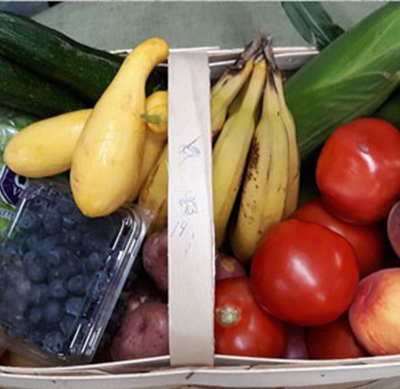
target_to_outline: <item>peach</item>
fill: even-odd
[[[390,355],[400,353],[400,268],[389,269],[381,270],[370,275],[361,281],[355,297],[349,311],[349,318],[351,327],[357,339],[371,355]]]

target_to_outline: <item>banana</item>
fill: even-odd
[[[242,88],[238,94],[228,108],[227,116],[229,117],[236,113],[240,108],[241,105],[243,101],[249,86],[249,83],[250,79],[247,79],[247,80]]]
[[[129,199],[129,201],[134,201],[138,196],[150,172],[157,162],[167,142],[168,99],[168,95],[166,91],[158,91],[149,96],[146,100],[146,114],[142,114],[142,119],[146,122],[147,126],[146,131],[146,137],[139,179],[132,194]]]
[[[242,177],[255,126],[255,120],[254,115],[258,105],[264,85],[266,76],[266,62],[262,60],[255,64],[251,77],[249,85],[239,110],[227,120],[216,142],[213,152],[213,187],[214,217],[216,241],[217,248],[223,243],[225,237],[226,229],[233,206],[240,187]]]
[[[156,231],[160,231],[167,226],[167,216],[168,194],[168,147],[166,144],[156,164],[150,172],[140,193],[139,200],[138,202],[140,206],[151,211],[153,215],[153,220],[148,232],[148,234]]]
[[[254,65],[254,60],[250,59],[245,65],[243,69],[234,76],[228,79],[228,80],[220,89],[220,90],[212,95],[211,102],[211,121],[212,139],[215,140],[221,131],[226,119],[228,108],[239,92],[252,72]]]
[[[246,49],[233,68],[227,70],[213,87],[211,93],[211,119],[213,138],[217,136],[225,122],[228,108],[231,103],[241,89],[253,70],[255,53],[260,47],[260,41]],[[167,168],[168,162],[168,156],[167,147],[166,145],[156,164],[150,172],[139,193],[139,205],[150,210],[153,214],[154,219],[150,231],[158,231],[166,227],[167,223],[168,185],[168,172]],[[147,116],[144,116],[145,121]]]
[[[231,248],[236,257],[244,263],[248,263],[251,259],[258,244],[266,231],[282,220],[287,212],[294,207],[297,202],[299,168],[297,148],[295,127],[289,111],[284,102],[282,80],[281,76],[272,58],[266,54],[269,65],[267,81],[264,95],[262,117],[255,131],[249,158],[237,219],[230,237]]]
[[[282,115],[282,119],[285,124],[289,143],[289,173],[287,194],[283,216],[284,219],[290,216],[296,209],[298,204],[300,185],[300,159],[295,122],[291,113],[288,108],[285,100],[281,73],[276,71],[275,73],[276,83],[278,90]]]

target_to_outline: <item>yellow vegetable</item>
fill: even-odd
[[[141,120],[141,115],[145,113],[145,83],[150,73],[156,64],[166,59],[169,51],[168,44],[160,38],[151,38],[137,46],[124,61],[116,76],[97,103],[82,132],[73,155],[71,173],[71,185],[74,198],[79,208],[86,216],[93,217],[108,215],[120,207],[130,197],[139,181],[146,133],[146,124]]]
[[[151,171],[140,192],[138,204],[142,207],[151,211],[153,216],[153,220],[148,232],[148,234],[156,231],[160,231],[167,226],[168,200],[168,146],[166,145],[157,162]]]
[[[64,114],[54,117],[36,122],[26,127],[10,140],[5,150],[3,157],[5,162],[11,170],[20,175],[35,178],[47,177],[61,173],[70,169],[72,156],[75,147],[84,125],[91,113],[92,109],[87,109]]]
[[[147,122],[147,129],[145,145],[139,180],[137,185],[132,195],[129,200],[134,201],[138,196],[150,172],[157,162],[162,152],[167,141],[168,99],[168,94],[164,91],[160,91],[154,93],[147,98],[146,103],[146,115],[142,115],[142,118],[146,116],[152,116],[153,123]]]
[[[142,115],[142,119],[146,122],[151,131],[160,134],[166,134],[168,126],[168,95],[167,91],[157,91],[148,97],[146,101],[146,114]]]

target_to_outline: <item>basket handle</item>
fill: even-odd
[[[168,109],[169,114],[168,125],[169,130],[168,151],[169,155],[168,164],[168,247],[169,269],[169,337],[171,365],[212,365],[214,360],[213,312],[214,308],[214,264],[215,256],[212,194],[210,94],[210,72],[207,52],[169,52],[168,83],[169,96]]]

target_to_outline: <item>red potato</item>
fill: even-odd
[[[135,282],[126,299],[125,308],[128,311],[132,311],[136,309],[143,304],[149,302],[165,302],[165,298],[155,286],[153,282],[150,278],[146,273],[142,272],[139,277]]]
[[[166,293],[168,289],[168,234],[166,229],[164,231],[151,234],[146,241],[143,248],[143,266],[158,288],[161,292]]]
[[[160,291],[164,293],[168,291],[168,237],[167,230],[154,233],[148,237],[144,245],[143,254],[143,264],[145,269]],[[244,266],[237,260],[233,257],[217,251],[215,264],[216,274],[216,281],[230,278],[243,277],[247,275]]]
[[[285,351],[284,358],[289,359],[309,359],[309,355],[306,342],[306,329],[303,327],[292,325],[287,324],[285,329],[287,342]]]
[[[310,327],[307,333],[307,345],[310,356],[313,359],[330,359],[353,358],[363,357],[368,355],[367,351],[358,343],[351,329],[348,319],[347,314],[345,314],[333,322],[323,326]]]
[[[400,257],[400,201],[398,201],[392,208],[389,214],[387,221],[387,231],[389,242],[397,256]]]
[[[168,309],[166,304],[158,302],[146,302],[133,311],[128,311],[122,321],[122,325],[120,331],[114,339],[111,346],[111,356],[114,361],[160,356],[169,354],[168,323]]]
[[[115,336],[121,325],[121,320],[124,314],[128,311],[133,311],[146,302],[161,302],[165,301],[165,298],[156,287],[146,272],[140,271],[129,290],[122,292],[120,300],[114,310],[95,356],[94,361],[96,363],[108,362],[112,359],[110,353],[110,345],[113,338]]]
[[[233,257],[217,251],[216,257],[216,261],[215,265],[216,269],[216,281],[220,281],[226,279],[243,277],[247,276],[246,271],[242,263]]]

